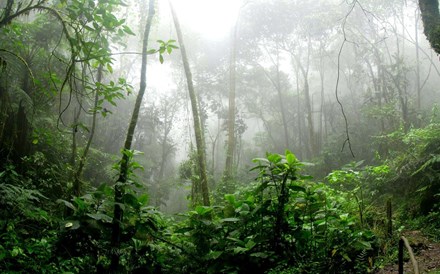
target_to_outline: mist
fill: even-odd
[[[352,1],[222,0],[153,1],[125,0],[4,0],[0,5],[0,194],[2,235],[12,235],[8,220],[18,228],[15,237],[23,242],[27,233],[51,243],[52,251],[46,254],[45,267],[53,263],[58,271],[117,273],[174,273],[230,273],[334,273],[392,273],[396,255],[383,246],[395,246],[399,239],[420,230],[427,241],[437,241],[431,237],[439,232],[439,116],[440,82],[438,37],[438,1],[400,1],[356,0]],[[0,236],[7,244],[0,246],[0,270],[33,272],[22,263],[14,268],[16,257],[28,253],[25,244],[14,250],[12,237]],[[41,234],[20,224],[32,220],[37,228],[47,223],[51,234]],[[89,247],[81,258],[81,244]],[[136,258],[140,266],[128,263]]]

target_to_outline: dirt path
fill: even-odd
[[[434,243],[430,241],[425,237],[424,237],[420,231],[408,231],[403,234],[408,240],[415,254],[416,259],[418,263],[420,273],[440,274],[440,243]],[[387,266],[383,269],[375,273],[378,274],[392,274],[398,273],[398,264]],[[410,261],[406,261],[404,265],[404,273],[414,273],[412,265]]]

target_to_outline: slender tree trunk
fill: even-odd
[[[236,64],[237,42],[238,18],[232,32],[231,42],[230,57],[229,94],[228,119],[228,141],[227,146],[226,161],[224,173],[224,179],[229,180],[233,178],[233,169],[234,155],[236,143],[235,134],[235,100],[236,78]]]
[[[301,113],[302,115],[301,106],[300,92],[299,79],[299,70],[298,66],[295,66],[296,83],[297,95],[297,129],[298,135],[299,151],[299,155],[300,159],[303,159],[303,155],[307,154],[307,148],[305,152],[303,152],[303,147],[302,128],[302,120]]]
[[[324,59],[323,53],[323,49],[324,45],[321,41],[320,44],[320,62],[319,73],[320,75],[321,93],[320,115],[319,120],[319,142],[318,144],[319,148],[317,149],[321,150],[323,145],[324,136],[323,135],[323,125],[324,115],[323,111],[324,111],[325,99],[325,95],[324,76],[324,72],[323,57]]]
[[[77,145],[76,136],[78,129],[78,124],[79,118],[81,111],[76,109],[76,107],[75,106],[74,113],[74,118],[72,128],[72,137],[71,156],[69,162],[72,168],[74,168],[76,164]],[[71,176],[75,175],[73,174],[73,172]],[[69,178],[72,179],[74,178]]]
[[[276,75],[276,83],[280,106],[283,126],[284,131],[285,149],[289,149],[290,147],[289,140],[288,127],[285,109],[284,103],[284,99],[282,93],[282,89],[280,80],[279,61],[279,55],[277,51],[277,56]]]
[[[421,90],[420,71],[420,65],[419,48],[418,29],[419,18],[417,13],[415,16],[415,27],[414,25],[415,33],[415,40],[416,60],[416,81],[417,107],[417,111],[421,111]]]
[[[314,133],[314,129],[312,111],[312,102],[311,102],[309,86],[308,79],[308,73],[304,68],[300,62],[298,58],[297,57],[298,66],[303,76],[304,80],[304,90],[305,102],[307,113],[307,120],[309,133],[309,137],[310,157],[316,156],[316,138]]]
[[[201,125],[201,121],[198,108],[197,99],[192,80],[192,76],[184,43],[179,21],[171,1],[169,1],[169,5],[171,10],[174,23],[180,47],[188,88],[192,109],[197,150],[197,157],[199,166],[200,176],[200,180],[195,187],[194,193],[197,197],[193,197],[193,204],[196,205],[200,202],[197,196],[201,194],[204,207],[210,205],[208,183],[206,169],[206,160],[202,129]]]
[[[114,213],[112,225],[112,236],[111,240],[112,254],[110,269],[112,273],[120,273],[119,267],[121,228],[121,223],[123,219],[123,211],[121,207],[123,203],[124,188],[128,178],[127,179],[129,164],[129,158],[127,153],[123,153],[118,180],[115,185],[115,196]],[[142,57],[140,86],[130,122],[124,146],[124,151],[130,150],[132,145],[133,137],[139,114],[141,104],[146,88],[147,57],[148,40],[152,23],[152,20],[155,13],[154,5],[156,1],[150,0],[149,5],[148,15],[145,27],[142,48]]]
[[[267,78],[269,79],[275,88],[276,89],[279,101],[280,110],[282,121],[284,133],[284,145],[286,150],[290,147],[289,140],[288,127],[285,108],[284,103],[284,99],[282,95],[282,90],[280,78],[280,73],[279,50],[278,45],[277,43],[276,56],[276,60],[274,60],[267,49],[266,50],[276,70],[276,79],[273,79],[268,72],[265,71],[263,66],[260,65]]]

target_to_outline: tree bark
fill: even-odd
[[[112,237],[111,239],[112,255],[110,270],[113,273],[119,273],[119,256],[120,258],[119,250],[121,238],[121,223],[123,219],[123,209],[120,207],[123,202],[124,188],[127,181],[129,162],[129,158],[127,153],[123,153],[118,180],[115,185],[115,196],[114,213],[112,225]],[[142,58],[141,71],[140,88],[136,100],[129,126],[124,146],[125,151],[130,150],[132,145],[133,137],[139,114],[141,104],[146,88],[147,57],[148,40],[153,19],[155,12],[154,6],[155,2],[154,0],[149,0],[149,6],[148,15],[145,27],[142,48]]]
[[[439,0],[419,0],[419,5],[421,13],[423,23],[424,27],[424,32],[431,46],[437,54],[440,54],[440,23]]]
[[[196,183],[194,190],[195,197],[193,197],[193,205],[199,204],[199,200],[197,196],[201,193],[204,206],[210,206],[208,183],[206,169],[206,160],[202,129],[201,125],[201,121],[198,108],[197,99],[192,80],[192,76],[184,43],[179,21],[171,1],[169,1],[169,4],[171,11],[177,35],[182,57],[182,60],[185,72],[187,82],[188,90],[192,108],[193,119],[197,150],[197,157],[199,166],[200,178],[200,182]]]
[[[235,105],[236,73],[236,59],[237,41],[238,19],[232,32],[232,40],[230,54],[230,61],[229,94],[228,119],[228,141],[227,146],[226,161],[224,173],[224,179],[229,180],[233,178],[233,162],[236,142],[235,137]]]

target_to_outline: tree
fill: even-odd
[[[207,175],[206,168],[206,162],[205,147],[203,137],[199,108],[197,101],[197,97],[194,88],[191,72],[185,47],[179,21],[171,1],[169,3],[179,43],[186,77],[188,89],[192,110],[197,153],[197,159],[199,167],[200,177],[198,181],[193,186],[196,197],[192,197],[194,206],[200,203],[198,195],[202,196],[203,205],[208,206],[210,205]]]
[[[440,54],[440,22],[439,1],[437,0],[419,0],[419,5],[422,17],[424,28],[424,32],[431,46],[437,54]]]
[[[153,18],[155,14],[155,0],[150,0],[149,3],[148,15],[144,31],[142,47],[142,55],[140,88],[138,93],[127,133],[123,151],[123,155],[120,163],[119,176],[115,186],[115,195],[114,214],[113,219],[111,245],[113,249],[111,264],[111,271],[118,274],[119,262],[119,249],[121,241],[121,224],[123,217],[123,210],[121,206],[123,203],[124,188],[128,179],[129,169],[130,153],[133,137],[137,122],[142,101],[146,88],[147,55],[148,41]]]
[[[235,111],[236,106],[235,102],[236,84],[236,66],[237,44],[237,39],[238,25],[239,21],[237,17],[237,19],[232,30],[231,35],[230,61],[229,68],[229,98],[227,127],[228,131],[228,138],[227,145],[226,160],[224,172],[224,178],[226,181],[232,179],[234,171],[233,172],[234,153],[236,145],[235,130]]]

